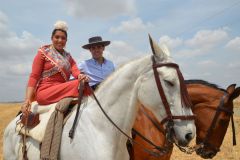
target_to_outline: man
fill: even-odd
[[[83,48],[88,50],[91,52],[92,56],[92,58],[84,61],[79,64],[78,67],[82,72],[89,76],[90,79],[89,84],[94,90],[95,90],[98,85],[109,75],[115,70],[115,68],[113,62],[103,57],[103,51],[105,50],[105,46],[108,46],[110,43],[110,41],[103,41],[101,36],[96,36],[94,37],[89,38],[89,43],[82,46]]]

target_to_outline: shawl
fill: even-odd
[[[42,47],[39,50],[45,59],[51,62],[51,63],[54,67],[48,70],[43,71],[42,76],[42,78],[49,77],[59,72],[60,72],[65,81],[68,81],[68,76],[66,76],[71,74],[71,65],[69,61],[71,57],[69,53],[64,50],[64,51],[62,54],[57,51],[52,45],[46,45]]]

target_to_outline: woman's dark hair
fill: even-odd
[[[55,35],[56,31],[62,31],[66,36],[67,38],[67,32],[65,30],[61,29],[55,29],[52,31],[52,35],[51,38]]]

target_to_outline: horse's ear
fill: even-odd
[[[149,40],[151,48],[153,54],[156,55],[156,53],[153,40],[151,36],[149,35],[151,34],[148,34],[149,38]]]
[[[230,99],[234,100],[236,98],[240,95],[240,87],[237,87],[234,91],[230,96]]]
[[[165,58],[166,56],[166,55],[163,51],[158,45],[152,38],[150,35],[151,34],[147,34],[149,35],[149,40],[153,55],[154,55],[160,58],[161,60]]]
[[[230,95],[234,92],[236,85],[237,84],[232,84],[228,86],[226,90],[227,90],[227,91]]]

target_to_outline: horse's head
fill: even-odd
[[[227,88],[225,92],[218,90],[214,92],[216,92],[215,97],[207,96],[209,100],[204,102],[204,101],[200,104],[195,106],[194,108],[194,112],[196,115],[197,134],[196,143],[198,144],[202,144],[202,147],[201,147],[195,152],[203,158],[213,158],[217,153],[219,151],[228,127],[230,119],[232,118],[233,114],[233,100],[240,95],[240,87],[236,88],[234,83]],[[208,94],[209,95],[211,91],[209,89]],[[235,136],[235,134],[232,135]]]
[[[151,62],[152,67],[146,70],[140,77],[140,81],[138,91],[138,99],[143,105],[148,107],[155,115],[159,122],[165,125],[166,132],[168,139],[177,143],[182,146],[186,146],[195,135],[195,127],[189,99],[187,93],[185,84],[184,84],[182,75],[179,69],[177,64],[173,63],[167,48],[161,48],[150,38],[150,43],[152,48],[153,54]]]

